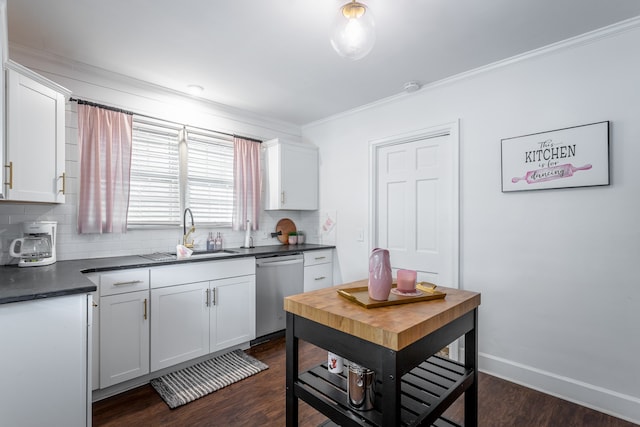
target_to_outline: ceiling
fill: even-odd
[[[360,61],[344,60],[333,51],[329,41],[329,27],[338,9],[346,0],[37,0],[8,0],[8,28],[10,48],[18,45],[114,72],[182,92],[191,84],[203,85],[206,99],[298,125],[305,124],[400,93],[405,82],[418,81],[423,85],[640,15],[640,0],[363,0],[375,17],[377,40],[372,52]]]

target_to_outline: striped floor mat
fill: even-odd
[[[187,368],[153,379],[149,382],[171,409],[175,408],[195,400],[229,385],[268,369],[268,365],[248,355],[241,350],[234,351],[221,355]]]

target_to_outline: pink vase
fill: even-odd
[[[389,251],[385,249],[376,248],[372,250],[369,261],[369,278],[368,289],[369,297],[374,300],[384,301],[388,299],[392,285],[392,275],[390,261]]]

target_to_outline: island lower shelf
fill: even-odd
[[[469,388],[473,382],[474,372],[458,362],[438,356],[432,356],[402,377],[401,388],[401,426],[418,426],[431,425],[439,427],[451,427],[459,425],[440,416],[442,412]],[[347,380],[348,370],[346,366],[342,374],[329,373],[326,364],[322,364],[300,374],[294,386],[297,395],[334,421],[323,424],[323,426],[382,426],[382,414],[379,409],[382,397],[376,393],[374,409],[369,411],[357,411],[350,408],[347,402]]]

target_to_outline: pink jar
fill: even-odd
[[[416,284],[417,272],[413,270],[408,270],[402,269],[397,271],[397,289],[402,292],[407,293],[415,292]]]

